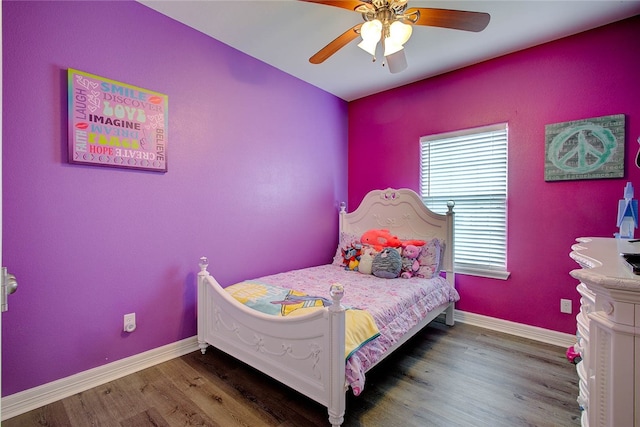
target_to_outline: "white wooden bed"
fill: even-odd
[[[207,270],[208,262],[206,257],[201,257],[198,278],[198,342],[203,354],[210,344],[327,407],[331,425],[337,427],[343,423],[348,385],[345,380],[345,310],[340,301],[349,288],[348,284],[333,284],[326,290],[334,304],[301,316],[281,317],[265,314],[241,304],[219,285]],[[449,286],[456,288],[453,258],[454,240],[454,222],[453,203],[449,204],[449,212],[443,216],[429,210],[413,190],[388,188],[369,192],[355,211],[347,213],[343,203],[339,213],[339,226],[341,233],[361,234],[370,229],[388,229],[396,235],[426,240],[435,238],[445,241],[441,272]],[[401,345],[438,316],[444,313],[446,325],[453,325],[454,302],[446,302],[431,311],[405,335],[393,345],[388,354]]]

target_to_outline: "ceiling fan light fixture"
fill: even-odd
[[[362,39],[358,46],[370,54],[375,62],[378,48],[378,41],[382,43],[381,49],[384,53],[383,67],[387,63],[392,73],[401,71],[407,67],[407,61],[403,45],[408,41],[412,34],[413,26],[437,27],[464,31],[477,32],[483,31],[489,23],[491,17],[488,13],[423,7],[408,8],[408,0],[361,0],[347,1],[311,0],[300,0],[305,2],[323,4],[350,10],[361,14],[364,22],[355,25],[336,38],[308,59],[311,64],[320,64],[343,47],[361,35]]]
[[[362,40],[357,46],[359,47],[371,55],[375,57],[376,49],[376,48],[378,41],[364,40]]]
[[[408,41],[412,34],[412,25],[405,24],[400,21],[394,21],[389,28],[389,38],[393,39],[396,44],[404,45]]]
[[[386,62],[388,66],[390,72],[394,74],[402,71],[406,69],[408,65],[407,62],[404,49],[398,51],[385,57]]]
[[[397,43],[389,37],[385,39],[384,44],[384,56],[386,57],[404,49],[402,45]]]
[[[361,28],[361,33],[362,41],[358,44],[358,48],[359,47],[375,57],[376,48],[377,44],[380,40],[382,33],[382,24],[379,20],[375,19],[375,20],[365,22]]]

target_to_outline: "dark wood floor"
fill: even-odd
[[[436,321],[368,374],[365,389],[358,398],[349,393],[344,426],[396,427],[457,426],[489,427],[540,426],[580,426],[580,412],[576,402],[578,378],[574,367],[564,356],[565,349],[460,323],[450,328]],[[220,352],[210,348],[205,355],[195,352],[75,395],[3,422],[3,427],[30,426],[115,426],[120,427],[173,426],[249,426],[308,427],[329,425],[325,408]]]

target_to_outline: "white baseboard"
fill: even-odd
[[[130,374],[191,352],[199,350],[196,336],[92,369],[5,397],[1,398],[1,421],[5,420],[67,397],[90,389]],[[473,325],[567,348],[575,343],[575,335],[567,334],[481,315],[455,310],[454,315],[454,321]]]
[[[566,349],[576,343],[576,336],[572,334],[563,333],[542,328],[513,322],[472,313],[456,310],[454,311],[454,321],[464,323],[476,326],[521,337],[562,347]]]
[[[198,350],[197,338],[195,336],[154,349],[64,378],[30,389],[1,398],[1,421],[5,420],[73,395],[169,360],[189,353]]]

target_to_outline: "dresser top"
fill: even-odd
[[[640,276],[633,274],[622,258],[621,253],[630,253],[637,244],[637,252],[640,253],[640,242],[630,243],[626,240],[622,239],[595,237],[583,237],[576,239],[577,243],[572,246],[570,256],[583,268],[571,271],[573,277],[581,281],[611,289],[631,290],[640,291]]]

